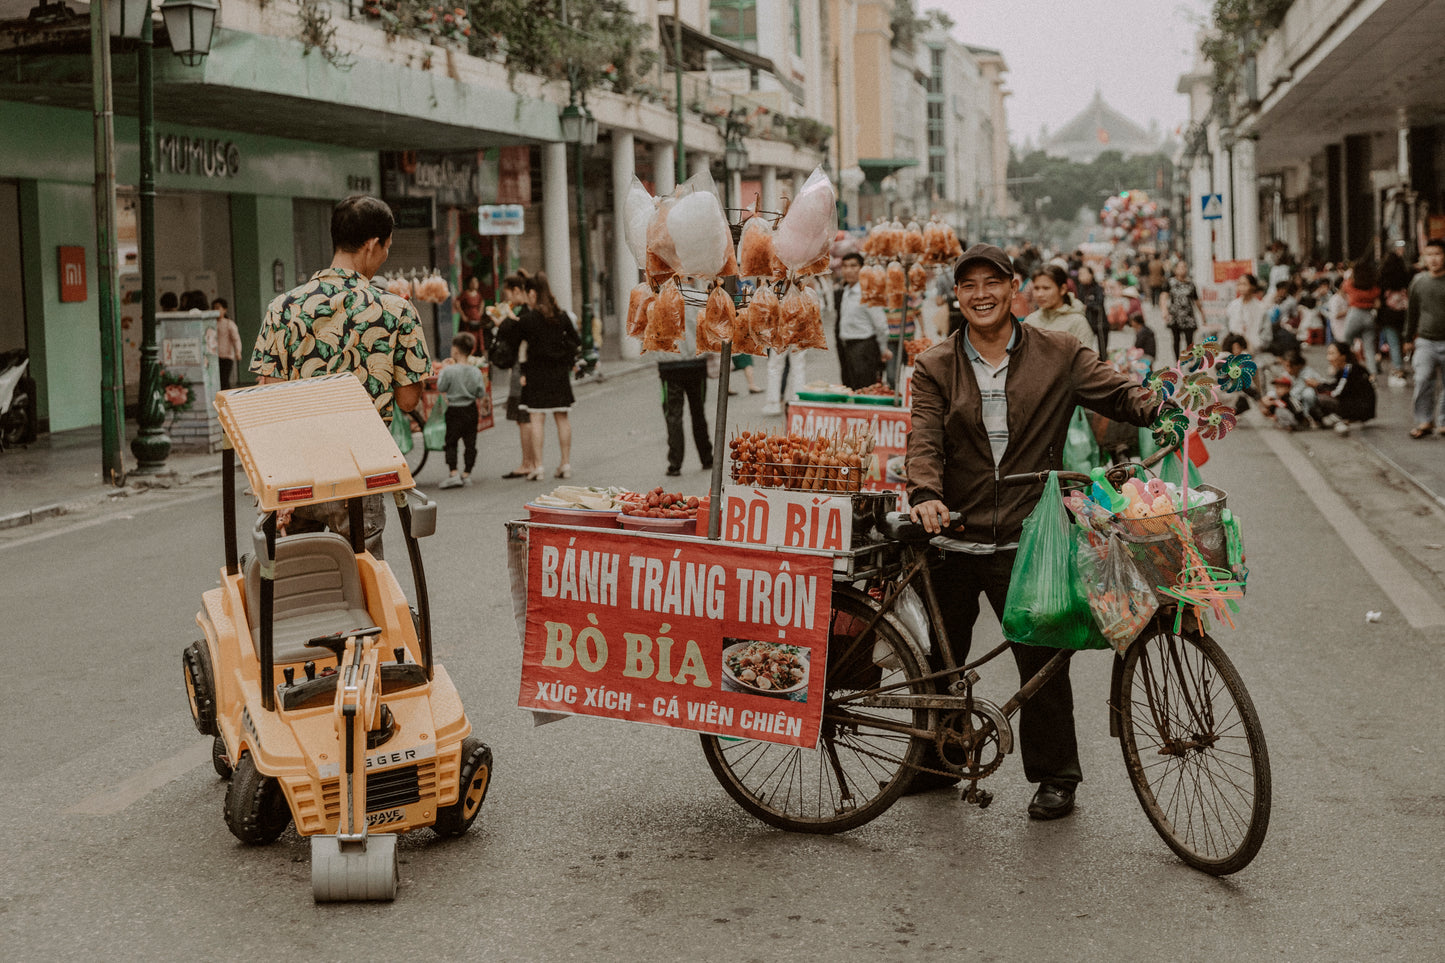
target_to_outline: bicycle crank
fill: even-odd
[[[969,708],[954,711],[944,715],[935,734],[935,747],[943,763],[958,775],[975,783],[996,770],[1013,747],[1012,731],[1007,718],[997,706],[985,700],[974,698]],[[975,785],[968,792],[972,796],[976,790]]]

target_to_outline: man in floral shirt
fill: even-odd
[[[404,411],[413,410],[422,396],[423,382],[431,367],[418,316],[410,302],[374,288],[370,281],[389,256],[394,222],[389,206],[375,197],[354,194],[335,205],[331,222],[333,262],[302,285],[276,298],[269,306],[258,335],[249,368],[262,384],[353,371],[372,397],[383,419],[390,422],[396,405]],[[308,523],[318,523],[345,534],[348,528],[344,506],[338,503],[306,507],[297,511],[287,531],[298,531]],[[381,496],[367,496],[364,511],[368,544],[377,557],[381,557],[380,534],[386,520]]]
[[[391,246],[393,219],[389,207],[377,198],[359,195],[342,200],[333,211],[331,229],[334,251],[332,265],[272,302],[261,325],[249,368],[262,384],[348,371],[355,372],[387,422],[392,419],[394,402],[407,412],[419,401],[430,363],[418,316],[408,301],[389,297],[371,286],[371,278],[386,260]]]

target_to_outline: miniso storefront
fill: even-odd
[[[353,192],[379,192],[378,155],[369,151],[217,129],[158,123],[156,129],[156,270],[158,311],[174,310],[184,301],[226,299],[240,328],[243,346],[251,345],[268,300],[330,262],[329,217],[334,201]],[[27,347],[39,389],[39,415],[51,432],[100,423],[100,347],[94,216],[94,152],[90,112],[0,101],[0,269],[0,350]],[[138,377],[141,307],[135,186],[139,179],[136,119],[115,117],[118,193],[117,252],[127,404],[134,403]]]

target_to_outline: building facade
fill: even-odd
[[[1281,242],[1297,257],[1331,263],[1398,251],[1412,262],[1426,238],[1445,234],[1445,90],[1439,83],[1439,39],[1445,35],[1445,6],[1400,0],[1294,0],[1264,36],[1240,38],[1238,49],[1245,51],[1231,85],[1218,91],[1213,67],[1200,57],[1193,70],[1180,79],[1180,90],[1191,95],[1191,125],[1182,160],[1190,172],[1190,227],[1196,260],[1206,253],[1219,260],[1256,258],[1271,242]],[[1223,217],[1206,221],[1199,198],[1220,194]]]

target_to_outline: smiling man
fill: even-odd
[[[1007,254],[993,245],[976,245],[967,250],[954,269],[955,291],[966,325],[918,358],[913,379],[912,426],[907,448],[906,469],[912,518],[937,536],[933,544],[941,550],[931,569],[956,663],[966,662],[982,593],[1001,620],[1022,526],[1042,494],[1041,484],[1002,486],[1004,476],[1061,469],[1065,437],[1076,404],[1139,427],[1150,423],[1156,408],[1145,389],[1114,369],[1072,335],[1017,323],[1010,309],[1019,284]],[[1027,810],[1034,819],[1054,819],[1072,812],[1075,788],[1082,779],[1074,728],[1072,695],[1067,663],[1021,710],[1020,739],[1026,778],[1040,786]],[[1014,644],[1012,650],[1023,682],[1055,655],[1053,649]],[[914,778],[915,791],[958,781],[924,775]]]

